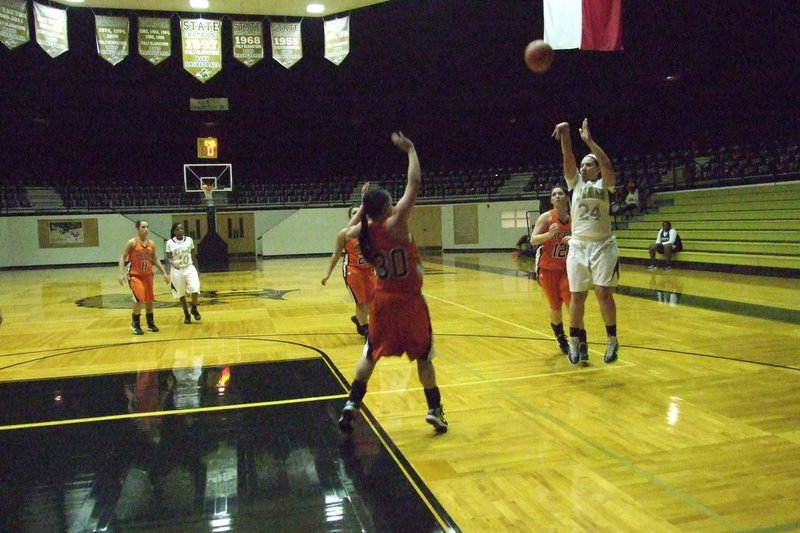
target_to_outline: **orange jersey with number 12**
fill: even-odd
[[[360,251],[359,241],[358,238],[353,238],[346,241],[344,247],[344,252],[345,252],[343,265],[344,267],[365,268],[371,268],[371,266],[363,257]]]
[[[568,245],[562,242],[564,237],[571,234],[571,220],[565,224],[560,222],[557,209],[550,210],[551,220],[551,224],[556,223],[559,226],[554,237],[542,244],[541,254],[539,260],[539,268],[547,270],[566,270],[566,259],[568,251]]]

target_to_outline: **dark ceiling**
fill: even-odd
[[[548,138],[554,122],[591,117],[595,137],[613,156],[796,136],[800,106],[797,87],[800,43],[797,14],[780,11],[770,1],[623,1],[623,52],[557,51],[553,68],[543,76],[526,71],[521,53],[528,41],[542,36],[541,0],[396,0],[351,12],[351,53],[339,67],[323,59],[322,19],[303,19],[304,59],[288,70],[268,57],[249,69],[231,57],[229,19],[224,19],[223,71],[203,85],[181,68],[176,16],[173,20],[173,57],[154,67],[134,53],[115,67],[102,60],[95,50],[93,11],[84,7],[68,9],[70,50],[53,60],[33,41],[12,51],[0,46],[0,132],[7,157],[0,176],[33,175],[56,181],[81,176],[142,176],[149,179],[180,180],[180,163],[193,162],[196,136],[219,136],[221,161],[234,162],[234,172],[243,178],[264,179],[281,174],[324,176],[397,170],[398,162],[387,149],[389,131],[400,128],[416,141],[425,168],[460,168],[558,160],[558,146]],[[189,98],[228,97],[230,111],[197,113],[189,111]]]

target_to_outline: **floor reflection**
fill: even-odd
[[[344,390],[321,359],[224,367],[195,367],[39,382],[0,384],[0,400],[16,399],[15,405],[36,407],[2,414],[0,477],[0,531],[28,532],[33,531],[442,531],[441,521],[450,522],[437,502],[432,499],[408,465],[401,469],[393,456],[403,458],[395,448],[389,452],[369,424],[361,424],[351,439],[343,439],[334,423],[344,401]],[[321,401],[315,398],[339,395],[341,399]]]

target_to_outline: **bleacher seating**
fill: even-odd
[[[684,250],[672,257],[677,268],[681,265],[714,270],[733,270],[745,272],[767,272],[800,271],[800,203],[800,181],[656,193],[653,199],[657,209],[616,232],[621,259],[633,262],[649,262],[648,249],[663,221],[670,221],[682,238]]]

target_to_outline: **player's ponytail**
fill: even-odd
[[[377,256],[377,252],[372,245],[370,237],[368,220],[379,220],[385,212],[391,200],[389,193],[381,187],[373,186],[364,194],[362,201],[364,208],[361,218],[361,227],[359,235],[359,245],[361,254],[369,263],[373,263]]]
[[[358,239],[359,243],[360,252],[367,262],[372,263],[375,258],[376,253],[372,246],[369,234],[368,219],[365,211],[361,216],[361,227]]]

